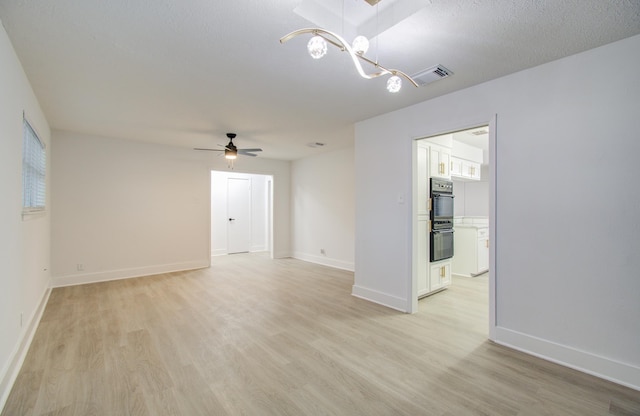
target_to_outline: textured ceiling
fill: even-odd
[[[354,122],[640,33],[640,0],[490,0],[424,0],[424,7],[379,35],[375,43],[380,64],[413,73],[440,63],[455,75],[420,88],[406,86],[397,94],[389,94],[384,87],[386,79],[366,80],[359,77],[346,54],[332,48],[323,60],[313,61],[306,53],[307,38],[302,36],[280,45],[280,36],[311,24],[293,11],[303,0],[248,0],[240,1],[183,0],[174,2],[151,0],[0,0],[0,16],[52,128],[106,136],[190,147],[205,147],[225,142],[224,132],[238,132],[238,147],[262,147],[264,158],[294,159],[352,144]],[[307,143],[326,142],[323,148],[310,148]]]

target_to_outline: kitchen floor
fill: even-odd
[[[452,284],[445,290],[423,298],[419,300],[418,308],[419,312],[432,317],[446,317],[447,324],[453,324],[457,327],[463,326],[481,342],[485,341],[488,337],[489,315],[488,297],[489,287],[489,272],[474,277],[464,277],[452,275]]]

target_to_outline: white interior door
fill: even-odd
[[[251,244],[251,191],[249,179],[235,178],[228,178],[227,187],[227,212],[228,216],[227,223],[227,250],[229,254],[236,253],[249,252]]]

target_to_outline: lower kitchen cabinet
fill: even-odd
[[[478,244],[477,248],[478,256],[477,264],[478,274],[483,273],[489,269],[489,242],[488,229],[483,229],[482,232],[479,229],[478,236]]]
[[[488,228],[480,227],[455,227],[453,269],[452,274],[470,277],[478,275],[488,271],[489,265],[489,235]]]
[[[430,264],[430,292],[438,291],[447,287],[451,285],[451,280],[452,262],[449,260],[433,263]]]

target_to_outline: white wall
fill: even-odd
[[[464,216],[473,217],[489,217],[489,181],[478,181],[476,182],[468,182],[464,183],[465,202],[464,205]]]
[[[46,301],[50,279],[49,256],[50,209],[44,214],[27,217],[23,220],[21,216],[22,194],[22,156],[23,112],[47,147],[48,156],[50,152],[50,133],[48,124],[4,29],[0,24],[0,196],[0,305],[0,410],[4,403],[28,346],[29,340],[38,321],[41,308]],[[47,164],[47,207],[50,207],[50,182],[51,162]]]
[[[496,261],[493,273],[496,302],[495,340],[640,389],[640,281],[637,277],[640,266],[640,222],[636,219],[640,202],[640,188],[624,185],[635,178],[640,148],[636,133],[640,95],[640,35],[361,122],[356,125],[356,268],[354,294],[404,310],[412,310],[411,266],[412,240],[411,204],[398,204],[398,193],[409,193],[412,188],[412,139],[487,123],[497,114],[496,152],[492,161],[497,177],[495,184],[496,223],[492,225],[492,249]],[[615,199],[603,199],[603,186]],[[602,76],[614,68],[615,76]],[[398,144],[389,149],[389,139]],[[395,169],[378,169],[381,164]]]
[[[465,197],[464,182],[460,181],[453,180],[454,197],[454,217],[460,217],[465,216]]]
[[[292,245],[294,258],[353,271],[354,266],[355,199],[354,196],[354,148],[347,148],[302,159],[292,162],[292,216],[293,230]],[[323,248],[324,254],[320,253]]]
[[[210,240],[211,170],[228,170],[223,159],[188,149],[55,131],[53,135],[52,268],[54,286],[138,276],[207,266],[210,261]],[[277,214],[274,220],[274,247],[276,256],[289,255],[289,163],[261,159],[251,160],[247,158],[237,161],[236,166],[275,175],[274,208]],[[78,270],[78,264],[82,264],[83,270]]]
[[[272,180],[270,176],[245,174],[234,172],[225,172],[213,171],[211,175],[211,248],[211,256],[227,254],[228,207],[227,192],[228,187],[227,183],[229,178],[239,178],[249,180],[251,185],[251,245],[250,252],[269,250],[268,234],[269,196],[268,182]]]
[[[465,181],[453,180],[455,200],[454,205],[454,215],[457,216],[489,217],[489,175],[488,166],[482,166],[481,181]]]

